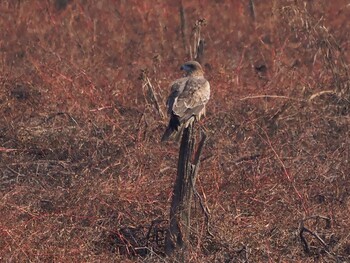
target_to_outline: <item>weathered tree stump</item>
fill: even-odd
[[[191,158],[193,155],[195,143],[194,130],[194,121],[188,127],[184,129],[181,141],[178,162],[177,175],[173,190],[173,194],[170,212],[170,225],[166,236],[165,247],[166,254],[169,256],[174,255],[179,262],[184,262],[186,257],[186,251],[189,245],[190,230],[191,224],[191,204],[196,176],[198,171],[200,155],[206,138],[205,134],[203,134],[194,158],[194,164],[191,163]]]

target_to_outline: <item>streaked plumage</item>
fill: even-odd
[[[205,114],[205,106],[209,99],[210,95],[210,84],[204,77],[201,65],[195,61],[188,61],[180,68],[186,72],[186,76],[175,81],[171,85],[171,92],[168,98],[167,103],[168,113],[170,116],[169,124],[162,138],[162,142],[172,138],[179,139],[182,133],[182,130],[188,126],[190,122],[195,119],[198,120]]]

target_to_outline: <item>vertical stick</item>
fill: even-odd
[[[197,47],[196,57],[195,60],[199,62],[201,64],[203,64],[204,58],[204,49],[205,41],[202,39],[200,39]]]
[[[186,32],[186,23],[185,12],[182,1],[180,1],[179,4],[179,9],[181,25],[181,33],[183,46],[186,56],[188,53],[187,49]]]
[[[173,191],[173,197],[170,212],[170,226],[166,238],[166,255],[172,255],[175,251],[180,252],[176,255],[180,261],[185,261],[185,253],[189,238],[190,230],[190,214],[191,210],[192,188],[191,178],[192,174],[192,165],[190,161],[193,151],[194,146],[193,129],[193,121],[188,127],[184,129],[181,142],[179,155],[177,176]]]
[[[256,18],[255,8],[255,5],[254,0],[249,0],[249,12],[253,20],[254,22]]]

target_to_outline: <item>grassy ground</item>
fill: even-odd
[[[0,218],[0,262],[171,262],[163,256],[162,237],[166,228],[172,189],[175,177],[178,146],[174,143],[160,144],[160,138],[167,121],[159,115],[139,77],[141,70],[145,70],[155,89],[163,111],[170,82],[180,76],[179,65],[189,59],[189,49],[192,29],[197,19],[205,18],[207,24],[202,29],[202,37],[206,40],[204,68],[212,87],[212,96],[207,109],[207,118],[198,125],[206,129],[209,137],[204,150],[197,188],[210,212],[210,228],[213,238],[206,233],[206,225],[198,201],[194,205],[192,244],[188,262],[350,262],[350,108],[350,84],[348,67],[350,43],[349,5],[347,0],[320,1],[254,1],[254,8],[245,1],[184,1],[185,22],[184,26],[185,42],[182,35],[179,5],[173,1],[74,0],[24,1],[2,0],[0,4]],[[309,229],[304,234],[308,252],[300,237],[301,229]]]

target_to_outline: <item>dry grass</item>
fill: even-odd
[[[173,1],[83,1],[74,0],[28,1],[5,1],[0,2],[1,49],[0,132],[0,256],[1,262],[170,262],[162,253],[162,236],[168,215],[178,149],[176,145],[158,143],[166,122],[161,118],[138,78],[141,71],[145,69],[162,106],[168,91],[169,82],[179,76],[178,66],[188,58],[183,45],[179,8]],[[208,24],[200,31],[206,41],[205,70],[213,90],[207,117],[201,125],[206,129],[209,137],[204,153],[197,188],[211,212],[211,238],[206,232],[206,224],[197,201],[194,210],[192,247],[189,253],[190,262],[350,262],[350,178],[349,57],[349,6],[345,0],[308,2],[306,6],[296,1],[255,1],[255,11],[238,1],[194,1],[184,4],[188,35],[196,19],[205,18]],[[323,243],[310,233],[304,233],[310,251],[305,251],[299,235],[302,221],[306,228],[319,237]]]

